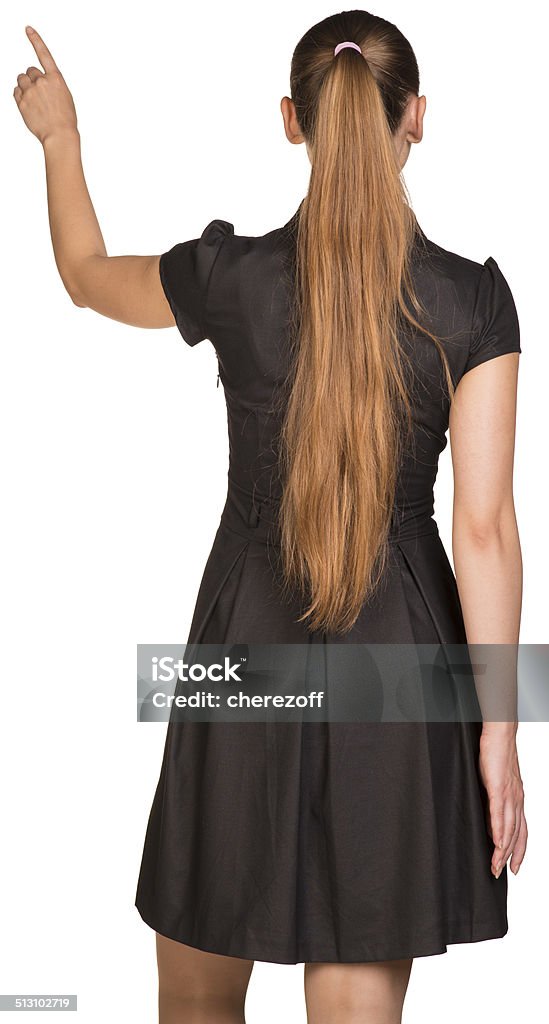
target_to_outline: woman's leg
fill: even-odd
[[[401,1024],[403,1005],[412,966],[412,958],[368,963],[306,963],[304,969],[304,982],[308,1024]]]
[[[178,942],[156,933],[156,942],[159,982],[159,1024],[244,1024],[244,1006],[247,988],[254,961],[206,952]]]

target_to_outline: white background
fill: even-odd
[[[306,192],[309,169],[305,148],[286,143],[279,102],[289,91],[290,54],[306,28],[339,8],[322,3],[172,5],[44,1],[4,9],[0,36],[2,145],[2,524],[2,803],[0,992],[77,992],[81,1022],[155,1021],[157,974],[153,935],[133,905],[146,822],[159,770],[165,725],[135,723],[135,644],[185,642],[202,572],[225,499],[227,459],[225,407],[213,348],[208,341],[191,350],[175,330],[136,330],[73,305],[56,270],[49,233],[42,148],[24,125],[13,96],[17,74],[38,61],[23,28],[29,22],[41,33],[63,72],[76,103],[86,178],[109,255],[159,253],[199,233],[213,217],[230,220],[239,234],[261,234],[288,221]],[[423,143],[413,148],[404,174],[420,225],[438,244],[482,263],[492,254],[510,283],[518,307],[522,336],[515,492],[525,571],[522,643],[546,640],[547,217],[545,143],[547,27],[534,0],[519,5],[464,0],[458,7],[402,2],[380,4],[374,12],[396,22],[415,48],[427,105]],[[548,725],[522,723],[518,732],[530,835],[527,856],[517,878],[509,871],[509,932],[502,940],[448,947],[447,955],[415,959],[405,1009],[406,1024],[491,1019],[511,1024],[529,1003],[524,1019],[539,1021],[546,996],[545,957],[549,903],[545,855],[549,837],[545,813]],[[255,963],[247,1001],[248,1024],[305,1020],[301,967]],[[442,456],[436,491],[436,519],[450,554],[451,470],[448,448]]]

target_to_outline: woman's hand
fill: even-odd
[[[483,729],[480,740],[479,772],[488,794],[487,819],[487,829],[495,845],[492,861],[492,872],[498,878],[508,859],[512,854],[511,868],[516,875],[525,855],[528,833],[524,810],[524,789],[519,767],[515,734],[509,734],[505,722],[501,730],[496,722]]]
[[[17,76],[18,83],[13,94],[21,114],[26,125],[42,144],[51,136],[77,132],[77,116],[72,96],[60,71],[47,47],[37,32],[28,25],[26,31],[44,71],[32,66]]]

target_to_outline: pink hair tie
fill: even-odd
[[[338,54],[342,48],[347,47],[352,47],[362,53],[361,49],[355,42],[349,41],[345,41],[340,43],[335,47],[334,52],[334,57]]]

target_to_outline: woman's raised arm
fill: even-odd
[[[126,255],[108,256],[84,177],[76,112],[71,93],[49,50],[37,32],[27,25],[27,33],[43,69],[32,66],[18,76],[14,96],[26,125],[42,144],[45,157],[49,222],[56,264],[65,287],[76,305],[90,308],[105,316],[136,327],[159,328],[174,326],[175,321],[162,287],[159,275],[159,256]]]

